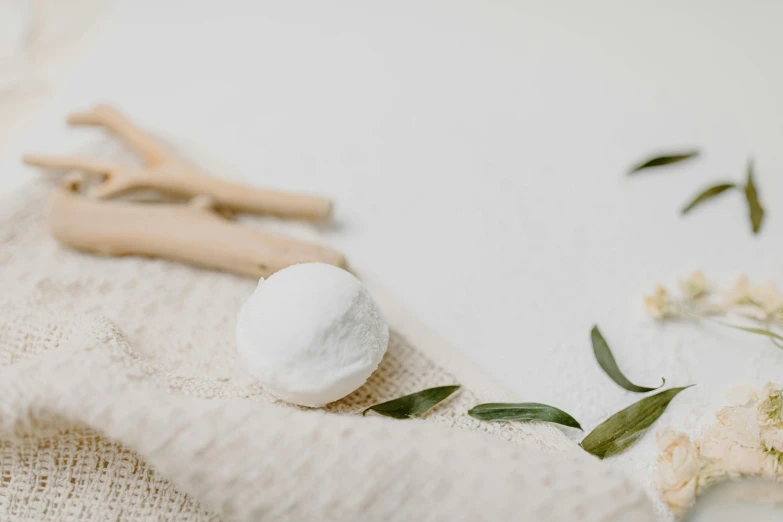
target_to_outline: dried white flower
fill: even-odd
[[[756,286],[751,288],[751,299],[759,305],[765,312],[770,319],[775,315],[780,314],[783,310],[783,293],[782,295],[773,281],[769,281],[765,284]]]
[[[741,276],[732,290],[725,293],[724,298],[726,305],[732,307],[732,310],[744,316],[761,321],[780,321],[783,317],[783,296],[777,288],[774,282],[770,281],[763,285],[750,286],[747,276]]]
[[[660,284],[656,285],[653,294],[645,297],[645,304],[648,314],[654,318],[659,319],[674,317],[693,317],[720,314],[727,312],[724,307],[707,299],[710,289],[709,285],[702,271],[695,271],[686,279],[680,282],[680,287],[684,297],[679,299],[672,298],[664,287]]]
[[[758,448],[760,430],[752,410],[741,407],[724,407],[717,414],[718,423],[708,426],[703,432],[702,452],[709,458],[718,461],[722,460],[729,452],[730,446],[735,446],[751,448]]]
[[[718,423],[709,427],[704,430],[701,446],[701,454],[705,457],[720,465],[727,473],[754,476],[773,479],[778,476],[780,469],[777,455],[768,451],[761,440],[761,431],[753,408],[733,407],[725,407],[718,414]]]
[[[675,315],[671,300],[665,288],[660,285],[656,285],[653,296],[645,296],[645,303],[647,311],[654,319],[663,319]]]
[[[736,282],[734,287],[724,293],[724,300],[726,304],[730,306],[733,305],[747,304],[751,301],[750,296],[750,286],[749,281],[746,275],[742,275]]]
[[[685,434],[669,430],[659,432],[657,440],[661,452],[656,483],[661,492],[661,498],[678,516],[683,514],[706,487],[727,477],[746,476],[774,480],[783,479],[783,393],[778,385],[770,383],[759,390],[743,387],[734,388],[727,394],[735,405],[723,408],[717,414],[717,423],[705,428],[702,441],[694,443]]]
[[[680,289],[687,298],[692,300],[702,298],[709,292],[709,286],[702,271],[695,271],[686,279],[680,282]]]
[[[715,315],[739,314],[757,321],[760,325],[747,327],[719,322],[719,323],[755,334],[766,335],[770,341],[782,349],[781,337],[774,331],[773,326],[783,327],[783,295],[772,281],[763,285],[751,286],[746,276],[740,276],[733,289],[723,294],[723,305],[710,298],[711,291],[703,272],[695,271],[686,279],[680,282],[682,297],[671,297],[663,286],[656,285],[653,295],[645,296],[645,304],[648,314],[657,319],[664,319],[672,317],[694,319],[706,318]]]
[[[783,396],[778,386],[772,383],[768,383],[761,391],[760,398],[755,406],[757,420],[760,426],[767,427],[783,427]]]
[[[656,485],[661,492],[661,498],[676,514],[681,515],[691,507],[695,501],[698,485],[698,477],[702,466],[698,448],[695,444],[693,444],[686,434],[668,429],[658,432],[656,440],[661,453],[658,459],[658,473],[656,477]]]
[[[738,386],[731,389],[725,393],[725,396],[731,406],[747,406],[752,401],[758,400],[758,396],[754,388],[747,386]]]
[[[767,451],[777,455],[779,458],[783,453],[783,429],[779,428],[768,428],[766,429],[762,429],[761,434],[761,441],[764,447]]]

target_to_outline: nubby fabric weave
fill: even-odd
[[[98,257],[60,247],[46,232],[45,211],[50,184],[39,181],[29,184],[0,206],[0,491],[0,520],[43,521],[297,521],[520,520],[653,521],[651,505],[639,487],[618,471],[581,451],[556,428],[550,425],[479,422],[464,413],[477,403],[500,399],[459,380],[446,358],[434,358],[406,338],[405,325],[393,322],[389,349],[378,370],[363,387],[344,399],[316,411],[292,406],[275,399],[239,369],[233,345],[236,312],[253,290],[255,281],[160,260]],[[435,385],[463,384],[458,395],[414,421],[358,415],[368,406]]]

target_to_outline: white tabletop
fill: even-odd
[[[642,311],[642,298],[659,280],[670,283],[699,267],[725,286],[740,273],[783,283],[783,133],[782,2],[656,2],[654,6],[625,2],[375,2],[338,0],[326,3],[297,0],[286,2],[124,2],[108,20],[74,72],[37,115],[36,122],[4,150],[2,177],[6,187],[34,174],[18,164],[21,151],[59,152],[96,139],[97,132],[67,129],[63,121],[67,112],[103,101],[115,104],[141,123],[200,144],[261,186],[321,192],[336,199],[338,227],[322,233],[325,241],[345,252],[351,263],[393,294],[406,308],[526,400],[545,402],[564,408],[589,427],[637,398],[614,385],[593,362],[589,329],[598,322],[631,380],[652,386],[663,375],[671,385],[699,384],[661,423],[675,425],[705,414],[707,400],[738,382],[782,375],[783,354],[762,339],[703,325],[656,326]],[[741,181],[748,157],[756,159],[758,183],[768,219],[760,236],[750,234],[745,203],[737,193],[681,219],[678,210],[700,187],[722,179]],[[627,168],[652,152],[692,147],[702,150],[700,160],[628,179]]]

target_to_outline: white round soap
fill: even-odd
[[[389,331],[378,306],[362,283],[348,271],[321,262],[292,265],[277,272],[265,280],[261,279],[256,289],[239,312],[237,326],[237,349],[247,372],[257,378],[264,387],[280,399],[299,405],[318,407],[346,396],[361,386],[377,368],[387,348]]]

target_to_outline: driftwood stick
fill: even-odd
[[[104,105],[98,105],[90,111],[72,114],[68,118],[68,123],[75,126],[84,125],[101,126],[109,130],[122,140],[150,166],[162,163],[173,158],[172,155],[166,146],[156,138],[137,127],[120,112],[112,107]]]
[[[106,163],[82,157],[63,157],[25,156],[24,161],[29,164],[45,168],[70,168],[103,174],[103,183],[95,187],[90,195],[102,199],[110,198],[129,192],[142,189],[156,190],[188,199],[201,195],[209,195],[219,208],[233,212],[275,215],[279,217],[320,221],[330,218],[333,203],[328,199],[315,196],[260,189],[231,182],[202,173],[175,155],[161,142],[137,127],[115,109],[105,106],[99,106],[89,112],[74,114],[69,119],[69,123],[76,125],[100,125],[113,132],[142,157],[146,166],[141,168]]]
[[[43,168],[62,170],[68,171],[73,170],[82,170],[92,173],[106,175],[112,171],[120,169],[123,165],[78,155],[66,156],[52,156],[24,155],[23,160],[26,164]]]
[[[73,184],[68,187],[55,189],[50,206],[49,225],[53,236],[59,241],[76,249],[111,256],[137,255],[163,258],[251,277],[264,277],[293,264],[307,262],[323,262],[342,267],[346,266],[345,258],[338,252],[329,248],[257,231],[223,219],[212,212],[213,200],[204,196],[195,198],[190,205],[172,204],[142,204],[117,201],[107,202],[85,197],[72,190]]]

